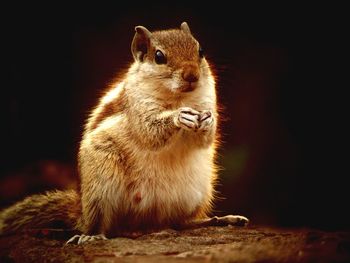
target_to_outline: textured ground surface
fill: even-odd
[[[96,241],[83,245],[65,245],[65,240],[70,233],[59,231],[50,231],[44,230],[27,232],[20,235],[6,236],[0,238],[0,262],[158,262],[249,262],[350,262],[350,232],[326,232],[304,229],[281,229],[258,227],[241,228],[228,226],[229,227],[211,227],[182,231],[167,230],[157,233],[142,236],[135,239],[117,238],[106,241]]]

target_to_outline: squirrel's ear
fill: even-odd
[[[150,39],[152,34],[149,30],[142,26],[136,26],[135,29],[136,32],[133,39],[131,46],[131,51],[135,60],[140,61],[142,62],[145,54],[147,54],[147,52],[150,46]]]
[[[187,33],[191,34],[190,28],[189,27],[187,23],[188,22],[183,22],[180,27],[182,31],[186,32]]]

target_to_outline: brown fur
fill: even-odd
[[[104,234],[113,236],[132,231],[148,231],[185,224],[194,220],[206,218],[212,207],[215,193],[214,189],[217,178],[215,160],[216,148],[218,144],[217,133],[218,113],[216,103],[215,80],[205,59],[199,56],[199,43],[190,33],[188,26],[183,24],[180,29],[151,32],[142,27],[137,27],[132,49],[135,60],[121,82],[117,83],[101,100],[88,120],[79,151],[79,170],[81,178],[81,192],[53,192],[28,198],[2,212],[0,219],[0,232],[13,231],[34,226],[42,226],[55,220],[61,220],[67,225],[87,234]],[[155,64],[154,55],[157,50],[161,50],[166,57],[168,63],[159,65]],[[209,112],[210,118],[200,119]]]
[[[87,124],[86,130],[90,131],[96,129],[99,124],[104,120],[113,115],[124,110],[125,106],[125,94],[124,89],[119,96],[114,100],[108,103],[101,105],[94,111],[93,112],[88,121]]]
[[[44,194],[31,196],[26,198],[22,201],[4,210],[0,214],[0,229],[2,233],[9,233],[16,232],[22,229],[30,228],[51,227],[56,227],[59,225],[74,229],[76,228],[77,220],[80,216],[81,212],[79,196],[76,191],[70,190],[72,191],[56,191],[48,192]]]

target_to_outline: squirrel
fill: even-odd
[[[134,61],[123,78],[106,92],[88,118],[78,153],[78,166],[80,178],[80,190],[54,191],[29,197],[0,212],[0,234],[8,233],[30,228],[46,227],[56,222],[62,222],[65,227],[76,230],[82,234],[73,236],[68,242],[80,244],[89,241],[124,235],[135,232],[145,233],[170,228],[182,228],[212,225],[246,225],[249,221],[245,216],[229,215],[221,217],[209,217],[215,197],[215,186],[217,179],[216,152],[219,142],[217,129],[219,116],[217,106],[215,79],[201,47],[192,34],[187,23],[183,22],[179,29],[160,30],[151,32],[143,26],[136,26],[131,48]]]

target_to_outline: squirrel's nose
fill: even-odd
[[[199,77],[199,70],[198,66],[191,64],[187,64],[183,66],[182,77],[185,81],[190,82],[194,82],[198,81]]]

